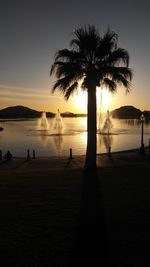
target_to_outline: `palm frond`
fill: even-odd
[[[113,79],[117,84],[122,85],[126,88],[126,92],[130,92],[131,85],[130,81],[125,78],[123,74],[119,74],[118,72],[118,74],[116,73],[113,77]]]
[[[60,61],[64,60],[62,61],[67,62],[73,61],[82,60],[83,56],[82,54],[78,52],[73,50],[63,49],[64,50],[60,50],[56,53],[55,57],[55,61],[62,60]]]
[[[56,90],[59,90],[63,93],[65,93],[66,88],[70,85],[71,79],[70,81],[69,77],[62,77],[64,78],[57,79],[53,86],[51,90],[53,94]]]
[[[94,26],[89,25],[87,26],[86,26],[79,28],[74,31],[75,38],[72,39],[70,43],[71,46],[75,49],[76,49],[84,54],[93,52],[94,51],[95,51],[99,43],[100,38],[99,33]]]
[[[57,61],[56,63],[55,61],[53,68],[53,73],[55,70],[55,74],[57,78],[60,78],[61,77],[70,75],[75,77],[78,79],[80,79],[82,76],[84,72],[84,69],[82,68],[81,67],[78,63],[69,62],[65,62]],[[78,76],[79,78],[77,78]]]
[[[126,67],[114,67],[113,70],[113,76],[117,74],[120,74],[121,75],[126,79],[130,81],[132,80],[132,73],[133,73],[131,69]]]
[[[54,74],[56,66],[55,62],[54,62],[51,67],[50,70],[50,75],[51,77],[53,73]]]
[[[106,33],[103,37],[101,37],[99,44],[99,46],[97,48],[96,55],[98,59],[104,59],[107,55],[108,57],[109,53],[115,49],[116,49],[117,45],[117,42],[118,36],[115,32],[111,31],[108,29]]]
[[[78,87],[78,84],[79,83],[75,82],[68,88],[67,89],[64,96],[66,100],[68,100],[71,94],[72,95],[74,92]]]
[[[109,87],[109,91],[112,93],[116,92],[117,87],[116,83],[112,80],[108,78],[104,78],[103,82],[103,86],[104,84],[108,89]]]
[[[120,74],[124,76],[127,79],[131,81],[132,79],[132,70],[130,68],[126,67],[121,67],[109,66],[106,65],[102,67],[101,73],[101,77],[111,77],[111,78],[115,76],[116,74]]]
[[[115,50],[111,53],[109,55],[107,59],[108,64],[116,64],[114,65],[121,63],[122,63],[126,66],[128,67],[129,63],[129,56],[128,52],[124,49],[119,48]]]
[[[60,89],[62,92],[62,89],[64,93],[66,88],[67,89],[72,83],[77,82],[81,79],[83,75],[76,72],[69,72],[67,73],[65,74],[67,75],[63,75],[59,77],[56,81],[53,86],[52,91],[53,93],[56,89]]]
[[[58,51],[55,56],[55,60],[51,67],[50,72],[50,76],[55,73],[57,75],[59,71],[57,70],[60,70],[64,68],[70,68],[70,71],[73,67],[75,70],[75,66],[78,64],[77,68],[78,67],[79,69],[79,65],[85,65],[85,60],[82,54],[75,51],[72,51],[67,49],[63,49]]]

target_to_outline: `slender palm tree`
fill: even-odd
[[[74,36],[70,43],[71,49],[63,49],[58,51],[55,56],[55,59],[50,71],[50,75],[55,74],[57,79],[54,84],[52,91],[53,93],[57,89],[62,92],[66,100],[78,89],[80,80],[82,90],[87,90],[88,97],[87,112],[87,130],[88,134],[85,167],[88,169],[96,169],[96,137],[97,127],[96,104],[96,87],[107,86],[111,92],[115,92],[118,85],[123,85],[128,93],[130,89],[130,84],[132,77],[132,72],[129,68],[129,55],[127,51],[117,46],[118,37],[116,33],[108,29],[102,37],[93,25],[89,25],[87,26],[81,26],[74,31]]]

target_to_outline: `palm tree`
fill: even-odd
[[[115,92],[118,85],[123,85],[128,93],[130,87],[130,83],[132,76],[132,71],[128,68],[129,62],[129,54],[125,49],[119,48],[117,46],[118,37],[116,33],[108,29],[102,37],[94,26],[89,25],[87,26],[81,26],[74,31],[74,37],[70,43],[71,49],[63,49],[58,51],[55,56],[55,59],[50,71],[50,75],[55,74],[57,79],[54,84],[52,91],[53,93],[57,89],[62,92],[66,100],[78,89],[79,81],[80,81],[82,90],[87,90],[88,95],[87,118],[87,129],[88,135],[86,156],[85,167],[88,169],[96,169],[96,134],[97,130],[96,101],[96,87],[107,86],[111,92]]]

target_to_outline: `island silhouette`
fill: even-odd
[[[8,119],[35,118],[39,118],[41,115],[43,111],[38,111],[24,106],[18,105],[16,106],[8,107],[0,110],[0,118],[3,119]],[[110,111],[110,116],[111,114],[112,118],[126,119],[139,119],[142,113],[143,112],[139,109],[133,106],[129,105],[130,106],[122,106],[119,108]],[[82,113],[80,114],[78,114],[70,112],[64,112],[60,114],[63,117],[83,117],[87,115]],[[150,119],[150,111],[143,111],[145,119]],[[46,116],[49,118],[51,118],[55,116],[55,113],[51,112],[46,112]]]

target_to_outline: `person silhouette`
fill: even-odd
[[[10,151],[8,150],[4,157],[7,161],[12,159],[12,155]]]

